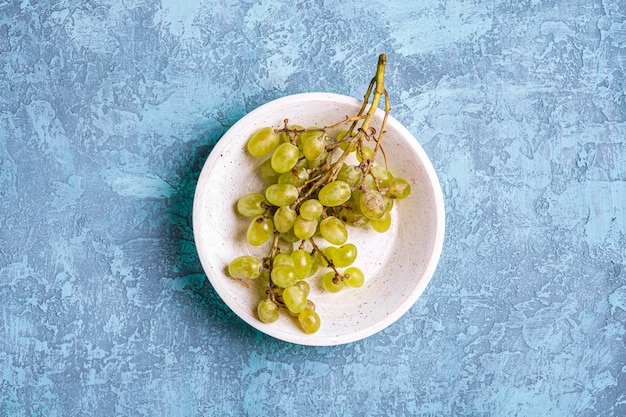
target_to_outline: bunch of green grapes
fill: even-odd
[[[405,179],[396,177],[388,170],[386,162],[382,165],[374,163],[379,150],[384,155],[381,145],[387,117],[390,111],[389,98],[384,86],[385,53],[378,58],[377,71],[370,83],[361,108],[356,115],[326,127],[312,127],[290,126],[286,119],[282,128],[263,127],[251,135],[247,142],[247,150],[252,156],[264,159],[260,165],[260,175],[267,181],[264,190],[242,196],[237,202],[237,213],[250,219],[246,234],[247,242],[254,247],[272,243],[268,256],[241,255],[228,264],[229,276],[239,279],[260,279],[264,281],[266,290],[257,307],[258,318],[265,323],[276,322],[282,310],[296,318],[305,333],[314,333],[320,328],[321,320],[310,297],[310,279],[320,279],[324,291],[336,293],[347,287],[359,288],[365,283],[363,271],[353,264],[357,257],[357,246],[348,242],[348,227],[369,228],[381,233],[387,231],[392,223],[391,212],[395,201],[407,197],[412,189]],[[385,114],[378,131],[370,126],[378,107],[383,99],[385,107]]]
[[[269,254],[263,258],[250,255],[237,256],[228,266],[230,277],[266,280],[266,290],[257,307],[257,316],[264,323],[276,322],[282,309],[296,318],[305,333],[314,333],[319,329],[321,321],[309,296],[311,287],[308,280],[313,278],[320,279],[324,290],[335,293],[346,287],[358,288],[364,284],[365,277],[363,271],[354,265],[358,250],[354,244],[348,242],[349,227],[370,228],[381,233],[388,230],[392,220],[391,211],[395,201],[407,197],[412,189],[405,179],[396,177],[383,165],[374,164],[374,159],[380,148],[381,134],[377,138],[375,129],[364,130],[355,128],[356,123],[350,118],[326,128],[290,126],[286,119],[283,128],[264,127],[255,132],[247,141],[247,150],[252,156],[264,159],[260,166],[260,173],[266,182],[265,190],[241,196],[236,205],[238,213],[250,219],[246,237],[249,245],[258,246],[271,242]],[[344,123],[353,123],[348,129],[341,129]]]

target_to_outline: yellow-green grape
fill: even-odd
[[[338,218],[333,216],[328,216],[320,222],[319,230],[322,236],[325,240],[334,245],[340,245],[344,244],[347,240],[348,236],[348,232],[344,222]]]
[[[325,142],[323,138],[321,132],[314,132],[317,134],[304,137],[305,133],[302,134],[302,150],[305,157],[309,161],[317,159],[325,150]]]
[[[280,234],[280,238],[284,239],[285,241],[290,243],[292,244],[301,240],[294,234],[293,228],[288,231]]]
[[[384,166],[376,165],[372,167],[370,172],[377,182],[379,187],[386,187],[393,178],[393,176]]]
[[[394,205],[394,199],[390,197],[387,195],[383,195],[383,198],[385,202],[385,210],[389,213],[392,209]]]
[[[297,164],[294,168],[287,172],[283,173],[279,175],[277,180],[278,184],[290,184],[299,187],[305,183],[309,178],[309,173],[305,167],[300,167],[299,168]]]
[[[279,176],[279,174],[275,171],[274,170],[271,165],[271,160],[272,159],[268,158],[260,165],[260,172],[262,177],[267,181],[271,183],[275,183],[277,180]]]
[[[345,284],[351,287],[356,288],[361,287],[364,283],[364,274],[359,268],[355,267],[349,267],[344,272],[344,280]]]
[[[310,292],[310,286],[307,281],[302,280],[300,280],[296,282],[296,286],[298,286],[305,294],[307,297]]]
[[[373,177],[371,173],[368,173],[365,178],[364,183],[365,188],[374,190],[377,189],[377,186],[375,178]]]
[[[348,225],[355,227],[364,228],[369,223],[369,219],[362,214],[358,205],[358,202],[352,200],[342,205],[338,213],[338,218]]]
[[[322,251],[324,256],[319,255],[319,260],[320,264],[326,267],[329,266],[327,259],[331,261],[332,262],[333,257],[337,249],[337,247],[333,246],[329,246],[321,250]]]
[[[257,157],[263,156],[268,154],[277,147],[280,141],[279,136],[275,133],[271,127],[265,127],[256,131],[249,139],[247,143],[247,148],[249,153],[254,156]]]
[[[271,219],[261,215],[253,219],[248,227],[246,236],[249,243],[254,246],[258,246],[263,244],[271,237],[274,232],[274,228],[273,223]]]
[[[234,278],[238,278],[255,279],[261,276],[261,268],[262,264],[261,260],[253,256],[249,255],[244,255],[236,258],[232,260],[228,266],[228,272],[230,276]]]
[[[340,149],[345,151],[348,148],[349,144],[349,140],[347,139],[344,140],[346,133],[347,135],[347,130],[343,130],[337,134],[337,141],[340,142]],[[352,137],[354,137],[354,133],[353,132]]]
[[[246,217],[255,217],[264,214],[266,210],[267,201],[264,195],[259,193],[250,193],[240,198],[237,203],[237,211],[242,215]]]
[[[320,263],[319,262],[319,258],[320,257],[311,255],[311,262],[312,260],[311,268],[307,276],[310,277],[316,274],[319,268]]]
[[[305,293],[300,286],[294,285],[285,288],[282,295],[282,298],[285,305],[291,313],[300,313],[306,306],[306,301],[307,297]]]
[[[318,223],[318,219],[308,220],[299,215],[296,219],[294,223],[293,228],[294,233],[299,239],[303,240],[311,238],[315,233],[317,229]]]
[[[394,178],[389,182],[388,187],[387,195],[388,195],[392,198],[398,199],[402,199],[408,196],[411,191],[411,187],[409,183],[405,180],[401,178]]]
[[[285,254],[281,253],[274,256],[274,258],[272,264],[273,267],[284,265],[294,266],[295,268],[295,263],[293,258],[288,254]]]
[[[284,264],[282,265],[274,266],[270,274],[272,280],[274,284],[280,287],[285,288],[296,284],[296,272],[295,267],[291,265]]]
[[[280,207],[284,206],[288,206],[294,203],[297,199],[299,194],[298,189],[294,186],[290,184],[273,184],[266,188],[265,195],[268,202],[273,205]]]
[[[347,183],[352,187],[356,187],[356,186],[360,185],[362,178],[363,174],[361,170],[357,166],[344,164],[340,170],[338,175],[337,180],[343,181]]]
[[[310,199],[302,203],[300,207],[299,212],[300,216],[307,220],[312,220],[316,219],[320,217],[324,209],[323,205],[316,199]]]
[[[341,268],[349,266],[353,263],[357,256],[357,248],[353,243],[349,243],[341,246],[337,248],[332,255],[331,259],[334,265]]]
[[[301,249],[297,249],[290,254],[291,258],[293,259],[296,270],[296,277],[299,279],[305,278],[309,276],[313,265],[313,259],[308,251]]]
[[[290,143],[282,143],[275,149],[272,155],[271,160],[271,165],[274,170],[278,173],[282,173],[290,171],[294,167],[298,161],[299,155],[299,150],[297,146]]]
[[[373,230],[377,232],[382,233],[386,232],[391,226],[392,218],[390,211],[386,211],[381,218],[374,220],[370,220],[369,223]]]
[[[318,331],[321,325],[321,321],[319,315],[313,310],[306,307],[303,311],[298,314],[298,320],[302,329],[306,334],[310,334],[314,333]]]
[[[337,275],[334,271],[329,271],[322,276],[322,285],[325,290],[329,292],[336,293],[340,291],[343,288],[344,284],[343,280],[339,277]]]
[[[367,146],[362,146],[360,153],[357,149],[356,156],[357,160],[360,162],[371,159],[373,155],[373,149]]]
[[[257,307],[257,314],[260,320],[265,323],[272,323],[278,320],[279,316],[279,308],[274,302],[270,300],[265,299],[260,301]]]
[[[351,193],[351,189],[349,184],[343,181],[336,180],[327,184],[319,190],[318,198],[321,203],[327,207],[335,207],[340,205],[346,202],[350,199]]]
[[[297,216],[296,211],[289,206],[283,206],[278,208],[274,214],[273,218],[274,226],[277,231],[281,233],[285,233],[292,229]]]
[[[310,168],[315,168],[320,166],[323,162],[327,160],[329,154],[328,151],[324,150],[316,159],[311,160],[307,160],[307,167]]]
[[[362,193],[359,198],[359,207],[364,216],[370,219],[374,220],[379,219],[384,215],[386,206],[385,202],[382,196],[378,191],[372,190],[367,190]]]

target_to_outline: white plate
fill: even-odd
[[[247,323],[266,334],[291,343],[319,346],[344,344],[365,338],[382,330],[396,321],[417,301],[433,276],[443,246],[445,218],[442,193],[434,168],[423,149],[411,133],[392,117],[388,119],[383,145],[391,173],[410,181],[412,188],[410,196],[395,203],[392,226],[388,232],[380,234],[370,229],[349,228],[349,241],[357,245],[359,252],[355,264],[366,273],[366,283],[359,289],[345,287],[338,293],[325,293],[315,277],[308,278],[311,288],[310,300],[314,301],[322,322],[320,330],[312,335],[303,333],[294,319],[283,313],[276,323],[264,324],[257,319],[255,311],[264,290],[257,282],[231,279],[224,271],[231,260],[243,254],[267,256],[271,243],[256,248],[246,243],[245,234],[249,220],[238,215],[235,210],[236,200],[249,192],[264,192],[264,184],[257,169],[263,159],[253,158],[245,150],[247,139],[258,128],[269,126],[281,128],[286,117],[293,124],[305,126],[327,126],[357,113],[363,101],[349,97],[327,93],[306,93],[284,97],[265,104],[245,116],[227,131],[212,150],[200,174],[194,199],[193,212],[194,238],[201,263],[212,286],[228,306]],[[378,129],[384,113],[379,109],[372,125]]]

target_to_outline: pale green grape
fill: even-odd
[[[304,137],[304,132],[302,135],[302,150],[305,157],[309,161],[317,159],[325,150],[325,142],[320,131],[318,135],[315,135]]]
[[[348,237],[348,232],[344,222],[338,218],[333,216],[328,216],[320,222],[320,232],[323,238],[330,243],[334,245],[340,245],[346,242]]]
[[[285,233],[292,229],[297,215],[296,211],[289,206],[282,206],[277,209],[275,213],[273,218],[274,226],[277,231],[281,233]]]
[[[341,246],[336,249],[332,255],[332,260],[334,265],[341,268],[349,266],[353,263],[357,256],[357,248],[353,243],[349,243]]]
[[[393,178],[392,173],[382,166],[373,166],[370,171],[374,178],[376,179],[377,183],[380,188],[386,187]]]
[[[359,207],[358,202],[357,202],[351,200],[343,205],[342,205],[338,213],[338,217],[346,224],[354,227],[364,228],[369,223],[369,219],[362,214]]]
[[[275,183],[277,180],[279,176],[279,174],[275,171],[274,170],[271,165],[271,160],[272,159],[268,158],[260,165],[260,172],[262,177],[267,181],[271,183]]]
[[[292,257],[288,254],[285,254],[281,253],[276,255],[275,254],[272,264],[273,267],[284,265],[294,266],[295,268],[295,263]]]
[[[258,216],[253,219],[248,227],[246,236],[249,243],[254,246],[258,246],[263,244],[271,237],[274,232],[274,228],[272,220],[263,216]]]
[[[401,199],[405,198],[409,195],[411,191],[411,187],[409,183],[405,180],[401,178],[395,178],[389,182],[387,194],[392,198]]]
[[[357,166],[344,164],[339,172],[338,177],[337,175],[337,180],[347,182],[351,187],[355,187],[360,185],[362,178],[363,174],[361,170]]]
[[[375,190],[377,189],[377,186],[375,178],[373,177],[371,173],[368,173],[365,178],[364,185],[366,189],[370,189]]]
[[[359,207],[364,216],[370,219],[380,219],[384,215],[386,206],[385,202],[382,196],[378,191],[372,190],[367,190],[362,193],[359,198]]]
[[[364,274],[359,268],[355,267],[351,267],[344,270],[344,275],[345,279],[344,280],[345,284],[351,287],[356,288],[361,287],[364,283]]]
[[[270,275],[272,280],[274,284],[280,287],[285,288],[296,284],[296,271],[294,266],[284,264],[273,267]]]
[[[323,205],[316,199],[310,199],[302,203],[300,207],[299,212],[300,216],[307,220],[312,220],[316,219],[320,217],[324,209]]]
[[[294,186],[290,184],[273,184],[266,188],[265,195],[268,202],[273,205],[278,207],[287,206],[293,204],[297,199],[299,194],[298,189]]]
[[[362,146],[361,151],[360,153],[357,149],[356,156],[357,160],[360,162],[371,159],[373,155],[373,149],[367,146]]]
[[[392,209],[394,205],[394,199],[390,197],[387,195],[383,195],[383,198],[385,202],[385,211],[390,212]]]
[[[315,168],[320,166],[325,161],[326,161],[329,155],[328,151],[324,150],[316,159],[311,160],[307,160],[307,167],[310,168]]]
[[[297,146],[290,143],[282,143],[275,149],[272,155],[271,160],[271,165],[274,170],[278,173],[282,173],[290,171],[294,167],[298,161],[299,155],[299,150]]]
[[[272,323],[278,320],[279,316],[279,308],[274,302],[270,300],[265,299],[260,301],[257,307],[257,314],[260,320],[265,323]]]
[[[383,233],[387,231],[390,227],[392,221],[392,217],[390,211],[386,211],[380,219],[370,220],[369,224],[376,232]]]
[[[290,254],[294,262],[294,265],[296,269],[296,277],[300,279],[310,276],[310,273],[313,266],[313,259],[310,253],[302,249],[297,249]]]
[[[317,332],[321,326],[321,321],[319,315],[315,311],[308,308],[305,308],[298,316],[298,320],[303,331],[307,334],[311,334]]]
[[[350,185],[346,182],[337,180],[329,183],[322,187],[319,192],[318,199],[324,206],[329,207],[333,207],[338,206],[346,202],[350,199],[351,193]]]
[[[322,276],[322,285],[325,290],[334,293],[338,292],[344,287],[344,282],[338,277],[334,271],[329,271]]]
[[[246,217],[255,217],[264,214],[266,210],[267,201],[263,194],[257,193],[250,193],[240,198],[237,203],[237,211],[242,215]]]
[[[304,293],[307,297],[310,292],[310,286],[307,281],[301,280],[300,280],[296,282],[296,286],[298,286]]]
[[[333,246],[329,246],[323,249],[322,250],[324,256],[320,256],[319,259],[320,264],[324,266],[329,266],[327,259],[331,261],[332,262],[333,257],[337,249],[337,247]]]
[[[292,169],[286,172],[279,175],[277,180],[278,184],[290,184],[299,187],[305,183],[309,178],[309,174],[306,168],[297,166]]]
[[[299,215],[296,219],[294,223],[293,228],[294,233],[299,239],[303,240],[311,238],[315,233],[317,229],[318,219],[308,220]]]
[[[272,128],[268,127],[264,127],[256,131],[249,139],[247,143],[247,148],[250,154],[256,157],[267,155],[278,146],[280,140],[278,135],[275,134]]]
[[[282,298],[285,305],[292,313],[300,313],[306,306],[306,301],[307,297],[304,291],[298,285],[294,285],[285,288],[282,295]]]
[[[253,256],[249,255],[244,255],[236,258],[232,260],[228,266],[228,272],[231,277],[236,278],[240,278],[255,279],[261,276],[261,268],[262,264],[261,260]]]

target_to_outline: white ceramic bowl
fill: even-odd
[[[410,181],[412,188],[411,195],[395,204],[391,229],[381,234],[369,229],[349,228],[349,241],[357,245],[359,252],[355,264],[367,274],[365,284],[357,289],[345,287],[338,293],[324,292],[317,278],[309,278],[311,289],[310,299],[314,301],[322,322],[320,330],[310,336],[302,332],[294,319],[283,313],[276,323],[264,324],[257,319],[255,310],[264,290],[256,281],[231,279],[224,271],[231,260],[243,254],[266,256],[271,243],[256,248],[246,243],[245,234],[249,220],[236,214],[235,205],[240,197],[251,192],[263,192],[264,188],[258,169],[262,160],[250,156],[245,150],[247,139],[257,129],[265,126],[282,127],[285,117],[293,124],[305,126],[327,126],[357,113],[362,101],[350,97],[327,93],[307,93],[288,96],[265,104],[245,116],[228,130],[216,144],[202,170],[197,184],[193,208],[193,225],[195,242],[201,263],[213,287],[228,306],[247,323],[264,333],[284,341],[305,345],[321,346],[342,344],[362,339],[386,328],[406,313],[422,294],[434,273],[443,246],[445,218],[441,188],[430,160],[413,135],[391,116],[388,120],[383,145],[391,173]],[[373,126],[379,127],[384,113],[379,108]]]

